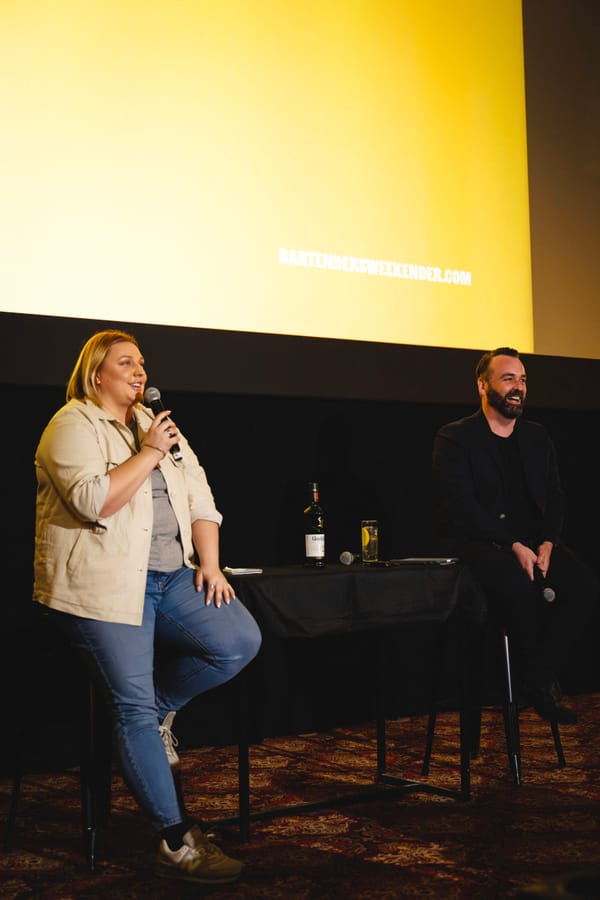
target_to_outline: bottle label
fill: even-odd
[[[323,558],[325,555],[325,534],[305,534],[305,556],[308,558]]]

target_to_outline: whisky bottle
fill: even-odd
[[[325,565],[325,534],[324,515],[320,504],[318,482],[309,482],[311,501],[304,511],[305,529],[305,566],[321,567]]]

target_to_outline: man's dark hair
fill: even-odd
[[[508,356],[516,358],[520,358],[519,351],[513,348],[507,347],[501,347],[485,353],[478,362],[475,370],[477,379],[481,378],[485,380],[492,360],[499,355]]]

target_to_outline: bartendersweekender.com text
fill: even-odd
[[[468,271],[427,265],[398,262],[377,259],[279,247],[279,261],[280,265],[335,271],[356,274],[387,277],[418,281],[424,281],[472,287],[472,273]]]

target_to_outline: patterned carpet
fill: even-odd
[[[56,900],[183,898],[214,895],[223,898],[405,898],[600,897],[600,694],[573,697],[580,724],[561,730],[567,768],[558,768],[549,726],[528,709],[521,713],[523,785],[515,787],[508,769],[501,718],[496,710],[484,710],[480,756],[472,764],[472,798],[468,803],[429,794],[396,794],[312,812],[253,821],[250,841],[241,845],[235,828],[217,827],[218,843],[247,865],[238,884],[207,889],[156,879],[152,872],[156,841],[115,773],[111,814],[103,852],[93,875],[86,871],[81,852],[77,770],[55,775],[30,775],[24,780],[14,848],[0,854],[0,897],[5,898],[50,898]],[[371,724],[316,734],[269,739],[251,748],[252,811],[372,789],[375,766],[375,730]],[[237,813],[237,747],[190,749],[181,755],[189,811],[208,822],[233,816]],[[388,770],[419,781],[425,730],[425,718],[421,716],[388,723]],[[445,712],[438,718],[430,782],[458,787],[457,715]],[[5,822],[10,783],[1,781],[0,821]]]

